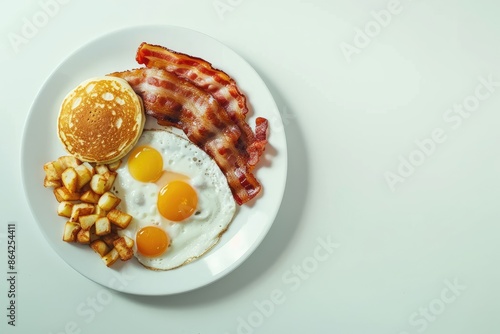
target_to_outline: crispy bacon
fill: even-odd
[[[216,69],[208,62],[202,59],[171,50],[162,46],[154,45],[143,42],[137,50],[136,59],[140,64],[143,64],[149,68],[161,68],[173,74],[190,82],[199,88],[211,94],[215,99],[227,112],[231,118],[238,126],[242,132],[241,139],[241,143],[244,145],[249,157],[247,164],[250,171],[256,165],[265,148],[267,141],[267,131],[268,123],[266,119],[261,117],[256,119],[256,124],[255,135],[246,121],[246,115],[248,111],[245,97],[238,88],[235,81],[223,71]]]
[[[187,81],[165,70],[156,68],[143,68],[129,71],[109,74],[127,80],[134,90],[143,100],[146,113],[156,118],[160,125],[170,125],[182,129],[189,139],[213,158],[225,175],[236,202],[240,205],[255,197],[261,191],[261,186],[248,167],[249,155],[242,140],[242,132],[239,126],[235,124],[227,113],[210,94]],[[257,121],[261,124],[265,121]]]

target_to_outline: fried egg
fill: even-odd
[[[114,191],[122,200],[118,208],[133,216],[132,222],[126,229],[120,230],[119,234],[127,236],[135,240],[134,255],[145,267],[156,270],[167,270],[179,267],[201,256],[213,247],[228,227],[235,213],[236,205],[225,176],[215,162],[203,151],[186,139],[168,131],[160,130],[144,130],[135,147],[123,160],[122,165],[117,170],[118,176],[114,186]]]

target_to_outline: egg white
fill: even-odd
[[[114,191],[122,200],[118,208],[133,216],[132,223],[125,229],[118,232],[122,235],[126,235],[135,240],[136,232],[146,225],[156,225],[165,230],[170,238],[170,245],[165,253],[156,257],[147,257],[139,253],[134,245],[134,254],[140,263],[151,269],[162,270],[173,269],[188,263],[204,254],[216,244],[221,236],[228,227],[235,213],[236,205],[225,176],[215,162],[203,151],[188,140],[166,130],[144,130],[142,135],[139,139],[137,146],[149,146],[155,149],[162,155],[164,171],[182,174],[189,178],[188,182],[196,190],[198,197],[198,205],[194,214],[181,222],[173,222],[166,219],[158,212],[157,205],[158,192],[164,185],[153,183],[147,183],[135,180],[129,172],[127,161],[130,154],[125,156],[120,167],[117,171],[118,175],[114,185]]]

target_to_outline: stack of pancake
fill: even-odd
[[[65,148],[68,152],[82,161],[104,164],[115,162],[127,154],[137,142],[142,133],[145,121],[144,108],[141,98],[136,94],[127,81],[116,77],[104,76],[87,80],[79,85],[66,96],[62,104],[58,119],[58,135]]]

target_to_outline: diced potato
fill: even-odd
[[[65,170],[65,166],[64,168],[59,161],[53,161],[45,163],[43,167],[46,174],[46,178],[50,181],[53,181],[60,180],[62,172]]]
[[[106,255],[111,249],[105,242],[99,239],[90,243],[90,247],[97,253],[102,257]]]
[[[106,172],[106,173],[102,175],[106,178],[106,182],[105,187],[106,191],[107,191],[111,190],[117,175],[117,173],[115,172]]]
[[[67,201],[78,201],[81,195],[78,193],[72,193],[67,189],[63,186],[54,189],[54,194],[58,202]]]
[[[109,211],[113,209],[120,203],[121,199],[112,193],[108,191],[107,190],[100,198],[98,202],[98,206],[104,210]]]
[[[111,231],[111,225],[109,219],[106,217],[99,217],[95,222],[95,231],[96,235],[101,236],[109,234]]]
[[[101,196],[93,191],[94,190],[90,189],[86,191],[81,195],[80,200],[87,203],[96,204],[98,203]]]
[[[75,242],[77,235],[81,228],[79,224],[69,221],[67,221],[65,225],[63,237],[63,241],[70,242]]]
[[[134,244],[134,240],[126,236],[123,236],[124,239],[127,247],[129,248],[133,248]]]
[[[74,222],[78,222],[79,216],[83,216],[92,214],[94,211],[95,207],[93,204],[85,203],[76,203],[78,204],[74,204],[72,208],[72,212],[70,217],[70,221]]]
[[[132,216],[117,209],[112,209],[114,210],[109,211],[107,215],[107,217],[110,221],[110,222],[119,227],[123,229],[127,227],[130,223],[132,219]]]
[[[73,156],[62,156],[58,158],[57,162],[59,163],[63,170],[68,168],[69,167],[73,167],[73,168],[83,163],[80,160]]]
[[[86,162],[81,163],[90,171],[93,176],[96,172],[94,165],[90,164],[92,163]]]
[[[72,167],[67,167],[61,175],[61,179],[64,186],[69,192],[74,193],[78,191],[79,190],[78,183],[78,176],[74,168]]]
[[[59,203],[57,210],[57,215],[69,218],[64,227],[63,240],[67,242],[77,242],[83,244],[89,244],[94,251],[99,254],[106,265],[110,266],[119,259],[126,261],[133,257],[134,240],[125,236],[121,237],[116,233],[120,229],[126,228],[132,220],[132,216],[115,208],[122,200],[111,191],[117,176],[117,170],[121,164],[121,160],[110,164],[98,164],[94,165],[87,162],[83,162],[72,156],[61,156],[57,160],[46,163],[43,167],[45,172],[44,187],[54,187],[54,195]]]
[[[84,244],[89,244],[90,242],[90,230],[88,230],[80,229],[78,233],[76,238],[77,240],[77,242]]]
[[[101,208],[100,206],[96,205],[94,213],[99,215],[101,217],[106,217],[107,215],[107,211]]]
[[[45,175],[44,182],[44,187],[51,187],[55,188],[63,186],[61,180],[51,180],[46,176]]]
[[[106,188],[107,179],[104,175],[96,174],[94,174],[91,179],[90,184],[91,189],[96,193],[100,195],[101,195],[107,191]]]
[[[89,230],[95,223],[100,217],[99,215],[95,214],[90,214],[88,215],[80,215],[78,219],[79,222],[82,229],[85,230]]]
[[[101,238],[101,237],[96,235],[95,230],[95,224],[89,229],[90,233],[90,242],[92,242]]]
[[[101,258],[108,267],[115,263],[119,258],[119,254],[117,250],[114,248]]]
[[[105,235],[100,238],[111,248],[114,247],[114,241],[120,237],[115,233],[111,233],[106,235]]]
[[[97,164],[95,167],[96,173],[102,175],[103,175],[107,172],[109,172],[109,169],[107,165],[101,164]]]
[[[133,244],[133,240],[129,238],[128,237],[129,241],[132,241],[132,246],[129,247],[129,243],[125,238],[127,237],[120,237],[114,241],[114,247],[118,252],[119,256],[122,261],[126,261],[132,258],[134,253],[132,248]]]
[[[119,168],[121,164],[121,160],[118,160],[118,161],[111,163],[107,165],[109,170],[114,172],[115,171]]]
[[[87,166],[87,163],[84,163],[74,168],[74,169],[78,176],[78,189],[80,189],[84,186],[91,181],[93,175],[93,167],[89,166]]]
[[[71,202],[67,201],[63,201],[59,203],[57,210],[57,212],[59,216],[68,217],[68,218],[71,217],[72,209],[73,205],[75,205]]]

